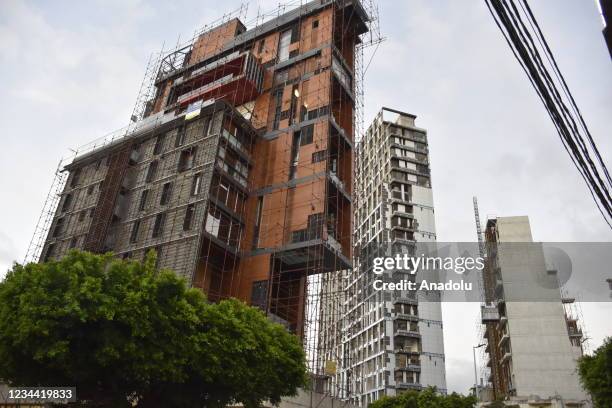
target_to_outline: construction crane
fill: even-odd
[[[480,256],[484,259],[486,256],[485,252],[485,248],[480,220],[478,206],[477,197],[473,195],[473,203],[475,219],[477,236],[478,237],[479,251]]]

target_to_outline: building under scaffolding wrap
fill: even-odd
[[[212,302],[233,296],[255,305],[303,339],[311,370],[321,379],[330,368],[324,361],[326,342],[318,340],[319,321],[337,321],[341,313],[323,308],[321,298],[338,296],[341,289],[323,282],[326,274],[351,269],[352,234],[353,144],[362,113],[361,62],[362,48],[376,40],[372,35],[372,5],[356,0],[316,0],[290,8],[265,21],[259,16],[249,29],[233,14],[197,33],[191,41],[150,60],[129,126],[83,148],[66,162],[61,162],[26,257],[26,262],[58,258],[74,247],[98,253],[110,251],[123,258],[142,259],[151,248],[157,251],[158,267],[171,269],[195,287],[201,288]]]

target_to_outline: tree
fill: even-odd
[[[408,391],[396,396],[390,397],[386,396],[370,404],[368,408],[474,408],[477,399],[473,396],[465,396],[455,393],[448,395],[444,395],[438,394],[435,387],[430,387],[422,391]]]
[[[200,290],[187,288],[185,282],[170,271],[155,271],[155,253],[149,254],[144,262],[120,260],[110,254],[98,255],[73,250],[61,260],[37,264],[15,265],[0,286],[0,380],[19,386],[76,386],[78,400],[87,401],[89,406],[130,406],[135,403],[139,407],[221,406],[228,403],[242,403],[247,407],[255,407],[265,400],[277,403],[283,395],[291,395],[306,382],[305,356],[298,339],[279,325],[269,321],[263,313],[236,300],[226,300],[216,304],[209,304]]]
[[[600,347],[591,355],[585,355],[579,361],[578,369],[581,382],[584,388],[591,394],[595,407],[600,408],[612,408],[612,337],[608,337]]]

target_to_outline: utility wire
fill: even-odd
[[[520,7],[525,16],[524,20],[514,0],[485,0],[485,4],[519,64],[524,71],[554,124],[565,149],[584,180],[599,210],[607,224],[612,228],[612,198],[610,194],[612,182],[605,164],[582,115],[575,101],[538,24],[526,0],[519,0]],[[543,53],[558,82],[555,83],[542,57]],[[556,84],[559,83],[565,97],[564,99]],[[591,151],[596,158],[598,165],[592,160]],[[531,31],[524,21],[528,21]],[[586,134],[587,144],[582,133]],[[536,40],[540,47],[539,52]]]

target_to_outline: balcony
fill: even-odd
[[[412,145],[406,145],[397,143],[393,141],[392,141],[390,146],[393,147],[397,147],[405,149],[413,152],[425,154],[428,154],[428,148],[424,146],[416,145],[418,144]]]
[[[412,347],[399,347],[394,350],[394,353],[399,353],[411,355],[420,355],[420,351],[419,350]]]
[[[398,382],[396,387],[399,389],[406,390],[416,390],[418,391],[423,389],[423,387],[421,384],[415,383]]]
[[[416,298],[406,297],[399,297],[395,299],[393,299],[393,304],[402,303],[413,305],[418,305],[418,302]]]
[[[397,200],[403,201],[410,202],[411,200],[410,194],[407,192],[401,192],[403,191],[393,189],[391,192],[391,198]]]
[[[400,329],[396,328],[394,331],[395,336],[402,336],[416,338],[420,338],[421,336],[419,332],[417,331],[404,329]]]
[[[251,162],[251,155],[249,149],[242,143],[233,135],[228,131],[226,129],[222,129],[221,134],[222,138],[226,140],[227,144],[233,148],[240,156],[249,162]]]
[[[423,165],[415,164],[415,168],[407,167],[403,167],[395,160],[399,159],[393,159],[391,162],[391,169],[394,170],[404,172],[415,175],[428,177],[430,176],[430,172],[429,168]],[[403,158],[399,160],[410,161]]]
[[[401,134],[394,129],[392,130],[391,131],[391,136],[394,136],[403,138],[417,142],[422,143],[427,143],[427,138],[425,135],[413,130],[408,132],[409,133]]]
[[[169,105],[175,103],[182,108],[196,101],[222,98],[237,106],[254,99],[261,93],[263,86],[263,79],[264,71],[260,64],[250,52],[232,54],[192,72],[188,77],[176,82],[172,89]]]
[[[481,307],[481,320],[483,324],[500,321],[499,320],[499,313],[496,305],[484,305],[482,306]]]
[[[429,161],[427,155],[414,153],[414,157],[410,156],[407,151],[403,153],[396,151],[402,149],[396,147],[396,148],[392,149],[390,156],[393,159],[399,159],[409,161],[413,163],[427,165],[429,164]]]
[[[505,352],[501,360],[501,362],[502,364],[508,362],[510,360],[511,360],[512,355],[511,352]]]
[[[396,319],[406,320],[418,322],[419,321],[419,317],[414,315],[402,313],[396,313],[395,318]]]
[[[394,368],[398,371],[402,371],[419,372],[421,371],[421,367],[420,364],[407,364],[407,365]]]
[[[502,347],[510,338],[510,337],[507,333],[503,333],[503,334],[498,344],[499,347]]]
[[[351,200],[351,196],[347,190],[345,183],[341,180],[335,172],[331,171],[328,174],[330,180],[338,190],[340,192],[349,200]]]
[[[568,333],[570,337],[581,338],[583,335],[582,330],[574,327],[568,327]]]

